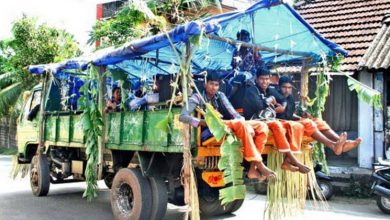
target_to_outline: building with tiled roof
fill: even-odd
[[[374,39],[376,35],[380,30],[382,25],[382,20],[385,14],[390,12],[390,0],[315,0],[313,1],[303,1],[298,3],[295,7],[299,12],[313,27],[327,38],[339,44],[349,52],[348,56],[344,61],[344,63],[340,70],[346,72],[356,72],[359,68],[359,62]]]
[[[385,15],[390,13],[390,0],[305,0],[297,3],[295,7],[305,20],[326,38],[336,42],[349,52],[340,69],[341,73],[352,75],[368,86],[383,93],[383,106],[390,106],[390,73],[389,69],[390,61],[390,18]],[[370,106],[358,99],[354,93],[349,92],[345,76],[333,76],[333,80],[330,85],[331,91],[328,99],[324,116],[337,131],[347,130],[353,136],[360,136],[364,140],[357,150],[350,155],[360,167],[371,168],[372,161],[384,156],[386,151],[390,152],[390,148],[385,142],[385,136],[389,134],[390,116],[390,107],[385,107],[385,111],[375,110]],[[346,162],[350,158],[344,158]]]

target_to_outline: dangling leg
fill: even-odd
[[[311,170],[310,169],[310,168],[299,162],[291,152],[290,145],[290,144],[287,137],[289,135],[286,130],[285,127],[281,121],[271,121],[267,122],[267,124],[270,129],[273,133],[276,147],[278,148],[279,152],[284,154],[285,158],[281,168],[286,169],[294,172],[298,171],[302,173],[306,173]],[[293,133],[290,130],[289,133]]]
[[[263,163],[260,152],[257,149],[250,131],[245,124],[245,121],[231,120],[229,121],[225,121],[225,123],[234,133],[241,141],[243,146],[243,150],[244,158],[251,163],[251,166],[248,173],[248,178],[256,178],[260,175],[267,177],[265,178],[272,177],[276,176],[274,172],[266,167]],[[263,134],[265,138],[266,140],[267,134]]]
[[[253,132],[253,140],[257,150],[260,155],[263,151],[268,137],[268,132],[269,132],[267,124],[263,122],[259,121],[246,121],[246,125],[248,126],[248,130],[252,130]],[[276,178],[276,174],[261,162],[262,163],[256,163],[256,169],[269,180],[275,179]]]

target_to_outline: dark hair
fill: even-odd
[[[116,92],[114,91],[118,89],[120,90],[121,88],[117,86],[113,86],[112,91],[112,93]]]
[[[206,80],[209,81],[216,81],[220,82],[220,78],[218,73],[214,71],[209,71],[207,74]]]
[[[292,78],[290,76],[284,75],[285,76],[281,76],[279,80],[279,86],[283,86],[282,85],[287,83],[292,84],[293,84]]]
[[[256,77],[262,76],[269,75],[271,74],[270,70],[264,67],[261,67],[257,69],[256,73]]]
[[[250,33],[246,30],[243,29],[239,31],[236,36],[237,36],[237,39],[242,39],[243,35],[244,36],[250,37]]]

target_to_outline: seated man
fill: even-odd
[[[236,112],[224,94],[218,91],[220,80],[218,74],[214,73],[207,74],[205,85],[205,89],[201,95],[196,93],[189,98],[188,105],[188,109],[183,107],[179,120],[184,123],[186,123],[196,127],[200,126],[205,127],[207,126],[205,120],[191,116],[191,113],[198,107],[205,108],[205,102],[209,103],[222,115],[225,125],[241,140],[243,147],[243,153],[244,157],[250,164],[250,168],[247,176],[252,179],[272,179],[276,177],[274,172],[265,166],[262,161],[261,155],[258,150],[259,149],[263,148],[267,140],[267,132],[268,134],[267,126],[262,122],[250,121],[252,122],[246,122],[241,115]]]
[[[229,96],[229,100],[236,110],[238,112],[242,114],[243,112],[243,98],[245,94],[246,89],[254,85],[254,83],[252,79],[251,78],[253,77],[248,75],[250,74],[240,73],[232,78],[229,82],[229,83],[231,87],[231,92]]]
[[[334,132],[326,122],[322,120],[314,118],[302,118],[294,114],[295,112],[295,104],[294,99],[292,95],[292,91],[293,85],[291,78],[287,76],[282,76],[279,80],[279,86],[281,94],[286,98],[288,104],[287,105],[286,110],[282,113],[277,114],[278,118],[286,120],[294,120],[298,121],[304,125],[304,131],[305,135],[309,136],[322,143],[332,149],[336,155],[340,155],[342,153],[350,151],[361,143],[361,137],[354,140],[349,140],[343,141],[343,139],[346,139],[346,134],[344,131],[340,136],[335,132]]]
[[[259,68],[256,73],[255,86],[248,88],[243,101],[243,107],[245,119],[258,119],[260,112],[270,106],[274,107],[277,113],[284,112],[287,103],[284,97],[278,92],[276,88],[270,86],[270,73],[267,69]],[[272,132],[276,146],[279,152],[286,156],[282,165],[282,169],[293,171],[298,171],[302,173],[308,173],[311,169],[297,160],[291,151],[296,151],[300,146],[290,134],[289,140],[287,137],[291,132],[287,133],[286,128],[290,128],[289,131],[299,131],[299,125],[298,123],[290,123],[286,121],[272,120],[273,119],[265,121]],[[299,136],[298,134],[293,136]]]
[[[120,105],[121,105],[121,88],[114,86],[112,90],[112,98],[107,101],[106,112],[120,112],[122,109]]]

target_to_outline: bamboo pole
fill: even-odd
[[[266,51],[274,53],[289,55],[296,56],[309,57],[307,58],[312,57],[312,54],[308,52],[298,51],[287,50],[283,49],[279,49],[267,47],[261,45],[249,43],[237,40],[235,40],[218,36],[214,35],[206,34],[206,38],[207,37],[210,39],[221,41],[229,44],[236,45],[241,45],[241,47],[245,47],[252,48],[256,50],[262,51]]]
[[[309,68],[310,68],[308,64],[309,62],[309,60],[303,60],[302,65],[301,77],[300,84],[300,95],[302,104],[305,106],[307,101],[309,89],[308,87],[309,79]]]
[[[197,186],[196,181],[196,177],[192,163],[191,146],[191,130],[189,124],[185,124],[182,129],[182,134],[184,139],[183,154],[183,180],[184,186],[185,202],[188,207],[186,214],[183,219],[200,220],[199,209],[199,204]],[[186,56],[183,62],[184,68],[181,69],[182,75],[182,80],[183,96],[189,94],[190,88],[189,83],[191,75],[190,73],[191,57],[192,54],[190,42],[186,42]],[[188,108],[188,98],[184,98],[186,102],[185,108]]]
[[[105,72],[105,68],[104,67],[100,67],[98,73],[99,84],[98,99],[98,108],[101,113],[102,117],[103,124],[102,129],[102,136],[98,136],[98,173],[98,180],[102,179],[103,171],[103,166],[104,160],[103,162],[103,157],[105,146],[105,130],[106,115],[105,113],[106,103],[104,99],[104,95],[106,92],[106,78],[104,72]]]

